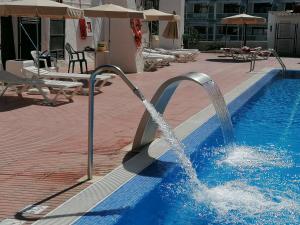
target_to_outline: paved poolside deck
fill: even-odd
[[[34,101],[35,96],[28,96],[23,100],[12,94],[10,94],[0,101],[0,139],[1,143],[0,154],[0,221],[9,218],[15,218],[31,223],[89,185],[89,182],[78,182],[86,173],[87,153],[87,118],[88,96],[76,96],[73,103],[60,105],[55,107],[43,106]],[[132,142],[137,127],[144,110],[142,105],[119,77],[112,81],[112,84],[103,88],[103,92],[95,97],[95,175],[102,176],[118,166],[124,159],[128,152],[123,148]],[[155,72],[146,72],[139,74],[129,74],[128,76],[143,92],[149,100],[160,84],[172,77],[191,71],[203,72],[211,76],[219,86],[223,93],[227,93],[237,85],[250,77],[249,68],[249,63],[236,63],[229,59],[220,57],[216,54],[207,54],[201,53],[196,62],[181,64],[176,63],[168,67],[162,68]],[[206,93],[193,83],[186,82],[179,87],[166,111],[165,116],[172,126],[177,125],[205,107],[210,103]],[[32,203],[49,207],[39,215],[31,215],[18,212]],[[266,67],[280,67],[273,57],[268,60],[257,61],[256,72]],[[300,59],[294,58],[284,58],[287,68],[300,68]]]

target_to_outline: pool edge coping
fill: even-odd
[[[169,150],[167,143],[162,139],[156,139],[148,148],[144,148],[141,152],[129,160],[101,178],[97,181],[66,201],[43,217],[34,223],[34,225],[45,224],[71,224],[78,220],[82,216],[108,197],[129,181],[134,178],[137,174],[150,165]],[[225,100],[230,109],[231,115],[240,107],[233,106],[235,101],[257,83],[273,71],[278,71],[274,68],[266,68],[258,72],[251,72],[252,76],[238,85],[226,94],[225,95]],[[181,139],[185,138],[212,118],[216,114],[213,107],[211,104],[192,116],[174,129],[177,136]],[[204,135],[203,139],[205,139],[214,131],[210,131]]]

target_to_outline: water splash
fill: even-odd
[[[197,174],[190,160],[184,153],[184,146],[174,133],[170,127],[161,116],[149,102],[143,101],[145,106],[158,126],[167,141],[177,155],[181,166],[187,176],[189,183],[189,188],[185,191],[186,183],[183,186],[177,183],[176,188],[169,187],[178,190],[182,195],[184,191],[192,201],[196,203],[196,207],[202,205],[210,210],[202,213],[209,214],[213,212],[216,213],[215,222],[225,224],[250,224],[265,224],[274,223],[273,218],[276,218],[276,223],[279,224],[285,221],[298,222],[300,209],[299,203],[294,199],[299,199],[298,194],[291,192],[287,193],[280,191],[269,189],[263,189],[249,185],[243,181],[237,180],[218,185],[214,187],[209,187],[203,183],[198,179]],[[229,151],[225,158],[219,161],[220,165],[228,164],[232,166],[249,167],[254,166],[258,167],[267,165],[272,166],[283,166],[281,158],[277,155],[253,148],[244,146],[233,146],[222,148],[222,151]]]
[[[216,154],[224,154],[224,156],[215,163],[218,165],[228,165],[238,169],[248,169],[252,168],[259,169],[264,169],[270,167],[289,167],[293,166],[293,163],[291,157],[283,151],[279,149],[270,149],[257,147],[243,146],[234,145],[229,148],[223,148],[215,149]]]
[[[272,218],[277,218],[277,221],[298,221],[300,208],[299,203],[293,199],[299,198],[292,195],[296,193],[285,193],[276,191],[269,189],[261,189],[238,180],[232,181],[213,187],[209,187],[203,183],[198,179],[196,171],[189,158],[185,155],[184,146],[174,133],[171,128],[165,121],[162,116],[157,112],[152,104],[145,100],[143,103],[153,119],[157,124],[165,139],[175,152],[180,162],[180,166],[184,170],[189,182],[189,198],[193,199],[197,204],[203,205],[211,211],[216,213],[216,222],[227,224],[249,224],[249,220],[255,223],[260,222],[272,223]],[[229,165],[236,168],[263,167],[267,166],[272,167],[279,167],[289,166],[289,161],[282,161],[280,155],[254,148],[243,146],[238,146],[233,144],[234,139],[232,125],[223,97],[220,101],[217,96],[221,94],[219,90],[211,87],[215,84],[211,83],[206,87],[215,107],[216,112],[222,125],[222,130],[225,143],[231,143],[227,147],[223,147],[219,153],[223,151],[225,157],[216,162],[219,165]]]
[[[223,96],[220,90],[217,85],[214,81],[206,82],[203,86],[205,90],[206,90],[215,109],[217,117],[219,118],[220,123],[222,131],[225,144],[230,144],[234,143],[234,137],[233,126],[231,120],[230,115]]]
[[[157,124],[165,139],[172,148],[177,155],[179,160],[180,160],[180,166],[183,168],[187,175],[192,186],[201,192],[202,191],[207,188],[200,181],[197,176],[197,174],[190,160],[185,154],[184,150],[185,148],[181,141],[176,136],[169,125],[166,123],[162,116],[156,110],[153,105],[146,100],[144,100],[143,103],[150,114],[152,118]]]
[[[248,219],[255,220],[262,224],[271,223],[273,224],[273,219],[276,218],[276,223],[280,225],[280,221],[298,221],[300,209],[300,205],[294,200],[296,193],[279,193],[270,189],[261,189],[247,184],[241,181],[232,181],[215,187],[209,188],[203,193],[195,196],[199,203],[203,203],[216,212],[217,216],[216,220],[220,222],[234,224],[249,224],[249,221],[244,221]]]
[[[156,110],[154,106],[146,100],[144,100],[143,103],[150,114],[152,118],[159,128],[166,140],[173,149],[177,155],[182,167],[186,173],[193,188],[193,191],[200,193],[208,189],[198,178],[197,174],[189,158],[185,154],[184,150],[185,148],[181,141],[178,139],[170,127],[163,118]],[[233,144],[234,140],[233,129],[230,116],[225,101],[221,92],[217,85],[213,81],[209,81],[204,84],[203,85],[209,96],[214,106],[217,115],[220,121],[221,126],[223,134],[225,144]]]

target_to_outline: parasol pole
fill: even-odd
[[[244,24],[244,46],[246,46],[247,38],[247,24]]]
[[[152,21],[150,21],[150,26],[149,39],[149,44],[150,50],[152,47],[152,27],[153,29],[152,25]]]
[[[39,47],[39,28],[38,19],[39,19],[37,16],[36,25],[36,33],[37,37],[35,38],[37,38],[36,49],[37,56],[37,60],[38,66],[37,64],[38,68],[38,79],[40,75],[40,63],[39,58],[40,60]]]
[[[228,24],[226,24],[225,31],[225,49],[227,46],[227,36],[228,28]]]
[[[111,41],[111,36],[110,31],[111,33],[111,19],[109,16],[109,35],[108,46],[110,51],[110,49],[111,45],[110,47]]]
[[[109,36],[108,45],[109,51],[108,56],[109,60],[108,58],[108,63],[110,63],[111,59],[111,19],[109,16]]]

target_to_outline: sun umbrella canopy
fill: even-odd
[[[85,16],[90,17],[98,17],[117,18],[144,18],[144,17],[143,13],[138,11],[126,8],[118,5],[110,4],[105,4],[90,8],[84,10]]]
[[[176,20],[180,17],[173,14],[167,13],[154,9],[150,9],[148,10],[144,10],[145,21],[153,21],[164,20],[169,21]]]
[[[59,18],[81,18],[83,15],[83,11],[80,9],[64,4],[48,0],[16,0],[18,1],[4,2],[0,2],[0,16],[17,16],[36,17]]]
[[[169,21],[163,33],[163,37],[164,37],[168,39],[178,39],[179,37],[178,33],[178,29],[177,22],[175,21]]]
[[[244,14],[238,14],[240,15],[236,15],[228,17],[223,18],[222,21],[223,24],[233,24],[237,25],[242,24],[251,25],[260,24],[264,24],[266,23],[266,19],[262,17],[250,16],[252,15]]]

